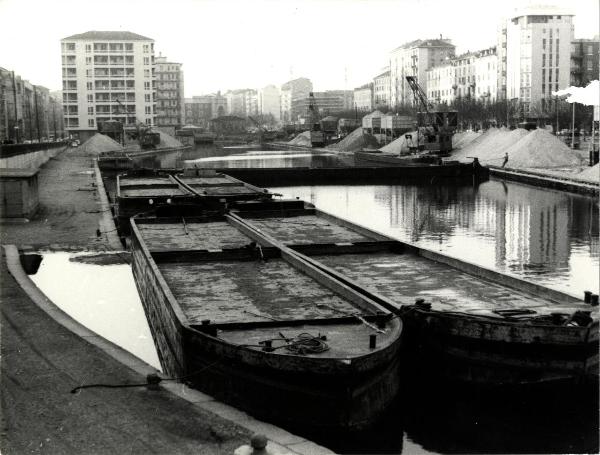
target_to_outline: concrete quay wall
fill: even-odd
[[[9,169],[36,169],[40,167],[52,158],[65,150],[68,146],[63,143],[49,143],[45,144],[31,144],[5,145],[0,146],[0,168]]]

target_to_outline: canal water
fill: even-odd
[[[319,208],[399,239],[577,295],[586,290],[599,291],[598,199],[514,183],[491,180],[475,187],[462,185],[326,185],[270,188],[289,197],[297,197],[313,203]],[[534,395],[504,391],[491,393],[473,389],[447,391],[443,386],[411,384],[373,431],[352,434],[342,438],[325,435],[315,436],[315,440],[337,452],[350,453],[440,454],[451,453],[598,453],[598,394],[576,389],[549,390]],[[101,265],[78,260],[73,253],[47,253],[33,280],[52,300],[85,325],[153,365],[159,365],[129,266],[125,264]],[[328,167],[352,165],[351,158],[326,153],[312,154],[294,151],[264,151],[246,147],[219,148],[211,146],[135,160],[143,167],[181,168],[187,162],[198,167]],[[72,277],[68,286],[59,278]]]

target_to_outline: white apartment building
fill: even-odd
[[[251,89],[247,89],[244,94],[245,98],[245,115],[250,116],[258,115],[259,111],[258,94],[257,90]]]
[[[365,111],[370,112],[373,108],[373,83],[369,83],[362,86],[355,88],[353,93],[354,103],[354,108],[360,111]]]
[[[447,59],[453,57],[455,52],[455,47],[448,39],[441,39],[418,40],[407,43],[393,50],[390,54],[390,84],[391,106],[394,107],[406,104],[412,104],[414,101],[412,90],[406,81],[406,76],[416,76],[418,82],[426,93],[427,91],[427,76],[426,71],[433,67],[441,65],[445,63]]]
[[[475,89],[474,96],[479,100],[486,102],[494,102],[497,100],[498,86],[498,57],[495,46],[487,49],[477,52],[473,63],[474,67],[475,81]]]
[[[529,6],[517,10],[507,23],[505,31],[506,51],[506,90],[508,99],[518,101],[524,115],[529,115],[531,108],[545,110],[553,99],[552,92],[568,87],[570,83],[570,61],[571,43],[574,38],[573,14],[564,8],[544,6]]]
[[[373,103],[375,108],[383,107],[387,107],[391,105],[391,94],[390,73],[389,68],[385,68],[385,70],[373,79]]]
[[[455,100],[455,65],[451,62],[449,62],[440,66],[434,67],[427,71],[426,95],[429,101],[434,104],[444,104],[448,105]]]
[[[281,118],[280,93],[279,89],[273,85],[269,85],[258,90],[258,101],[259,111],[261,115],[265,115],[269,114],[273,115],[276,122],[279,122]]]
[[[305,114],[305,106],[309,93],[313,91],[313,86],[311,81],[307,78],[298,78],[284,83],[281,87],[281,96],[280,100],[281,110],[281,121],[286,122],[294,122],[298,121],[298,115]]]
[[[132,129],[137,121],[149,125],[155,125],[154,40],[134,33],[123,31],[90,31],[61,39],[62,68],[65,128],[68,132],[84,140],[94,134],[97,130],[98,123],[106,120],[119,120]]]
[[[173,135],[176,129],[183,126],[185,114],[184,87],[182,64],[168,61],[167,57],[159,56],[155,58],[156,99],[156,125],[170,134]]]

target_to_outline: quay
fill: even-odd
[[[70,393],[73,388],[90,383],[120,384],[129,383],[146,383],[146,375],[157,371],[153,368],[77,323],[50,302],[26,275],[19,259],[20,254],[44,251],[97,251],[109,253],[121,248],[100,175],[92,159],[98,154],[84,145],[77,148],[64,148],[39,169],[40,206],[37,214],[29,219],[4,220],[0,229],[0,239],[4,249],[0,252],[1,304],[2,404],[3,408],[2,453],[44,452],[49,453],[147,453],[232,454],[236,448],[248,443],[253,433],[265,433],[273,450],[298,454],[324,454],[330,451],[303,438],[258,420],[180,383],[161,382],[159,391],[136,388],[93,388]]]
[[[578,180],[575,176],[571,176],[564,174],[527,170],[507,168],[502,168],[495,166],[489,166],[489,174],[494,177],[521,182],[543,187],[583,194],[587,194],[598,195],[600,191],[600,182],[593,183],[588,181]]]

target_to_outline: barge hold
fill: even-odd
[[[414,365],[423,378],[434,378],[485,386],[516,385],[589,381],[598,382],[598,313],[597,296],[591,298],[591,304],[541,286],[395,240],[318,210],[311,206],[290,210],[276,209],[273,202],[274,209],[258,211],[239,206],[232,215],[258,238],[268,239],[271,246],[282,244],[321,270],[393,311],[399,311],[406,327],[406,349],[418,362]]]
[[[306,260],[259,240],[253,240],[235,226],[238,222],[230,217],[222,215],[191,218],[173,217],[131,218],[133,271],[164,373],[181,378],[195,387],[256,416],[293,427],[327,431],[356,429],[369,426],[387,409],[398,392],[402,321],[391,312],[323,272]],[[256,207],[263,207],[266,202],[249,202]],[[288,201],[293,205],[302,205],[301,201]]]
[[[129,231],[129,220],[132,216],[153,211],[156,207],[161,207],[163,212],[168,212],[170,206],[193,205],[197,213],[199,208],[211,211],[218,211],[223,209],[226,203],[233,201],[248,200],[260,200],[271,199],[273,195],[266,190],[246,183],[229,176],[212,171],[206,171],[191,169],[184,175],[174,175],[167,173],[154,173],[150,175],[136,174],[117,176],[116,189],[116,207],[119,229],[126,235]],[[177,210],[182,211],[180,206]]]

